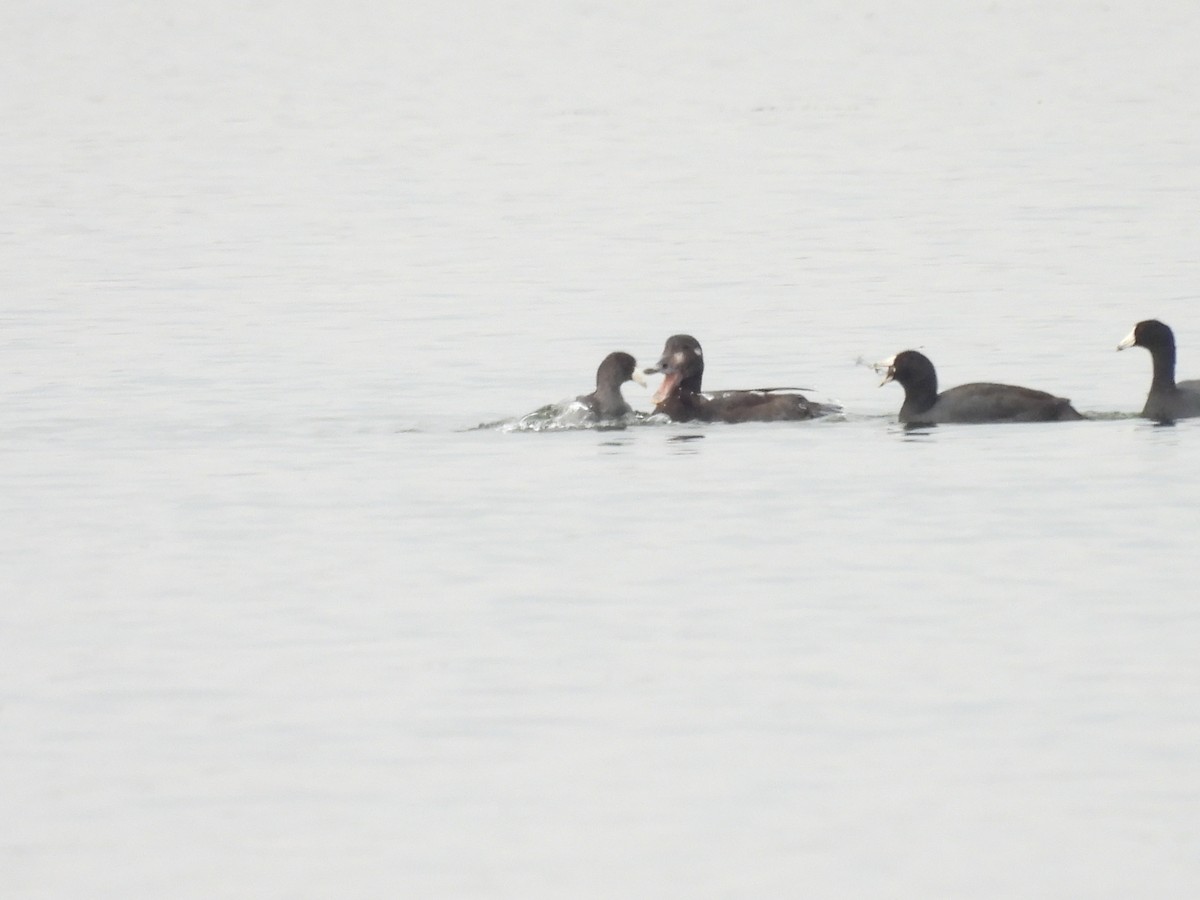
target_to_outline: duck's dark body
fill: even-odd
[[[724,391],[705,393],[677,389],[656,405],[655,411],[666,414],[674,421],[684,422],[691,421],[738,423],[747,422],[793,421],[807,419],[833,412],[834,408],[815,403],[801,395],[792,393],[777,393],[768,390],[756,391]]]

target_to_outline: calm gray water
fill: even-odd
[[[0,436],[0,890],[3,897],[1192,897],[1200,877],[1200,606],[1196,605],[1200,423],[1160,429],[1136,418],[1151,378],[1145,351],[1113,352],[1135,321],[1156,316],[1176,327],[1182,376],[1200,377],[1200,92],[1196,4],[1002,3],[490,3],[45,4],[16,0],[0,9],[3,425]],[[648,364],[677,330],[704,341],[710,388],[799,383],[847,408],[836,422],[528,433],[474,428],[585,392],[604,354],[623,348]],[[947,385],[993,379],[1055,391],[1100,419],[1070,424],[899,429],[900,391],[860,364],[921,346]]]

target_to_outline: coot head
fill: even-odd
[[[1147,320],[1137,323],[1129,335],[1116,348],[1121,350],[1134,346],[1144,347],[1151,353],[1153,372],[1151,387],[1142,411],[1142,416],[1162,422],[1200,416],[1200,381],[1192,380],[1177,383],[1175,379],[1176,347],[1172,330],[1159,320]]]
[[[913,389],[923,394],[937,395],[937,378],[936,371],[931,361],[923,354],[914,350],[906,350],[875,365],[877,371],[884,371],[884,377],[879,386],[895,381],[903,386],[906,390]]]
[[[646,387],[646,380],[638,369],[635,358],[626,352],[614,352],[606,356],[597,369],[596,378],[596,388],[595,393],[577,398],[602,418],[618,418],[631,412],[631,408],[621,395],[621,386],[631,380]]]
[[[700,393],[704,367],[704,363],[701,345],[694,337],[684,334],[677,334],[668,338],[659,361],[652,367],[645,369],[646,374],[662,373],[666,376],[652,399],[657,404],[679,391]]]
[[[635,358],[628,353],[619,351],[608,354],[597,369],[596,378],[596,385],[598,390],[610,385],[614,385],[618,387],[624,383],[631,380],[644,387],[647,383],[643,373],[638,370]]]
[[[1172,329],[1160,321],[1151,319],[1142,321],[1136,324],[1131,332],[1117,346],[1118,351],[1135,346],[1144,347],[1154,354],[1166,351],[1173,354],[1175,349],[1175,342]]]

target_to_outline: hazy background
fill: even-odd
[[[1133,418],[1150,384],[1149,356],[1113,349],[1136,321],[1155,315],[1176,328],[1182,377],[1200,377],[1199,8],[1191,3],[434,3],[16,3],[0,8],[0,280],[0,530],[0,890],[6,897],[623,896],[1191,897],[1200,874],[1200,719],[1196,427],[1157,428]],[[621,348],[649,363],[678,330],[704,342],[711,388],[801,383],[847,407],[846,421],[539,434],[467,430],[587,391],[600,358]],[[858,364],[919,345],[937,363],[944,386],[986,378],[1056,391],[1102,422],[903,431],[893,424],[901,392]]]

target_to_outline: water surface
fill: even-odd
[[[6,897],[249,896],[1191,896],[1200,873],[1200,672],[1196,602],[1197,424],[1160,428],[1136,418],[1151,377],[1146,353],[1113,351],[1135,321],[1155,315],[1176,327],[1182,376],[1200,377],[1196,12],[1192,5],[1004,4],[660,4],[642,9],[529,1],[465,10],[438,4],[69,8],[17,2],[3,11],[5,261],[0,309],[5,415],[0,435],[0,798],[0,889]],[[684,330],[702,339],[710,388],[802,383],[847,409],[836,421],[742,426],[663,425],[541,433],[473,429],[587,392],[600,358],[618,348],[653,363],[666,336]],[[1093,422],[903,430],[894,421],[901,397],[863,364],[921,346],[948,386],[978,379],[1020,383],[1068,396]]]

